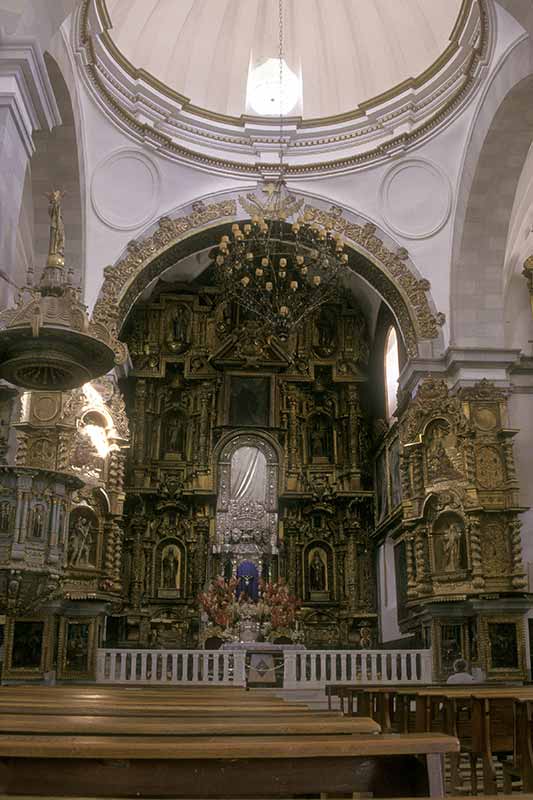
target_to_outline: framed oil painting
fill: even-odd
[[[19,619],[15,620],[8,620],[6,634],[6,652],[4,676],[14,678],[28,678],[41,679],[45,670],[45,661],[48,632],[48,625],[44,620],[28,619]]]
[[[263,376],[250,377],[231,375],[230,380],[230,397],[229,424],[235,427],[266,427],[270,426],[271,388],[271,377]]]
[[[95,620],[85,618],[62,618],[61,623],[59,640],[58,663],[58,677],[65,679],[95,679]]]
[[[486,653],[487,677],[498,677],[502,679],[516,679],[524,676],[523,650],[523,636],[522,621],[508,617],[500,616],[481,619],[481,632],[482,642]]]

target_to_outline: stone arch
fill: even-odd
[[[218,243],[221,235],[231,232],[231,223],[244,222],[250,218],[248,211],[250,198],[257,202],[255,194],[249,193],[244,198],[233,192],[195,201],[177,217],[164,216],[149,230],[147,236],[130,242],[123,257],[114,265],[105,268],[103,284],[93,311],[93,319],[120,333],[130,311],[141,294],[164,271],[184,258]],[[392,310],[409,356],[431,355],[443,345],[441,326],[444,320],[436,311],[431,297],[429,280],[421,278],[406,251],[372,223],[352,212],[318,199],[302,197],[294,194],[293,198],[308,221],[328,226],[342,234],[351,254],[349,268],[374,288]]]
[[[517,188],[533,137],[533,47],[525,36],[512,46],[500,65],[471,126],[470,137],[464,159],[458,193],[452,255],[451,290],[451,344],[456,346],[477,347],[503,347],[505,342],[504,322],[505,258],[512,210]]]

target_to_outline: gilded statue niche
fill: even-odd
[[[445,512],[437,517],[432,527],[431,537],[432,541],[433,567],[435,574],[441,579],[457,579],[464,575],[468,566],[467,541],[466,541],[464,520],[457,514],[450,512]]]
[[[320,540],[313,540],[308,544],[304,554],[304,591],[306,599],[313,602],[328,601],[334,598],[333,577],[335,573],[333,555],[330,545]]]
[[[187,451],[186,441],[187,435],[187,423],[185,415],[181,410],[173,408],[165,412],[161,420],[161,441],[160,458],[171,459],[182,461],[186,461]]]
[[[307,423],[307,437],[308,461],[314,464],[335,463],[336,459],[335,455],[334,434],[334,423],[330,416],[322,412],[318,412],[310,415]]]
[[[188,306],[184,304],[180,304],[175,306],[166,306],[165,313],[163,319],[164,329],[164,341],[169,350],[174,353],[179,354],[186,352],[190,348],[191,332],[191,312]]]
[[[67,560],[68,568],[76,571],[95,570],[99,564],[100,538],[100,527],[98,518],[94,510],[85,505],[76,507],[71,511],[67,549]]]
[[[181,596],[184,586],[186,571],[186,554],[182,543],[176,538],[166,537],[159,542],[154,552],[152,596],[162,599],[175,599]]]

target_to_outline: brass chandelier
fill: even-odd
[[[266,188],[270,198],[261,215],[254,216],[249,223],[232,225],[231,235],[222,235],[214,261],[215,277],[224,300],[233,300],[257,317],[268,335],[274,335],[283,341],[322,305],[335,300],[339,293],[341,272],[348,263],[342,236],[316,224],[308,225],[304,215],[287,224],[291,204],[284,178],[283,141],[283,45],[284,41],[283,18],[283,0],[279,0],[279,99],[280,103],[279,178]]]
[[[269,332],[283,341],[323,304],[334,301],[338,294],[340,272],[348,262],[348,255],[344,252],[344,243],[341,236],[321,226],[307,224],[303,217],[288,226],[273,210],[271,218],[255,217],[241,228],[238,224],[233,224],[231,235],[222,236],[215,259],[217,282],[225,299],[232,299],[256,316]],[[275,196],[281,200],[285,189],[281,179],[275,187]]]

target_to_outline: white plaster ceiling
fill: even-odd
[[[355,109],[358,105],[387,91],[409,78],[416,78],[432,65],[446,49],[461,7],[461,0],[285,0],[285,58],[290,69],[303,79],[302,105],[295,111],[307,119],[328,117]],[[278,0],[106,0],[112,26],[109,32],[119,50],[137,68],[143,68],[171,89],[188,98],[195,105],[214,112],[236,116],[252,112],[245,102],[249,68],[278,56]]]

